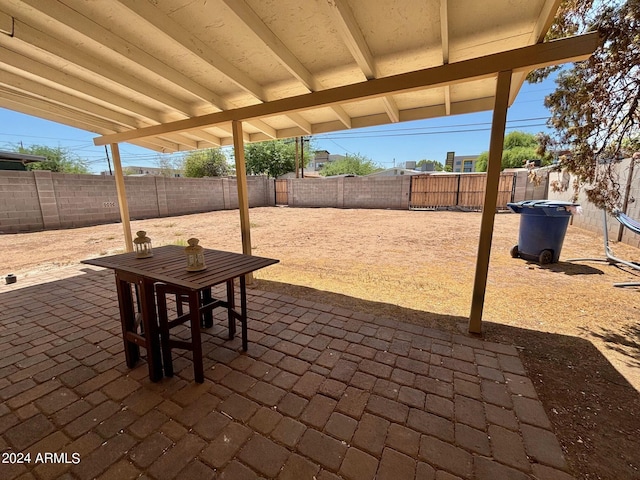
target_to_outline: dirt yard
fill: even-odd
[[[504,213],[496,217],[484,313],[484,338],[514,344],[519,350],[578,479],[640,479],[640,288],[614,288],[613,282],[640,281],[640,276],[605,263],[586,262],[570,263],[564,259],[576,257],[604,257],[601,236],[570,226],[559,263],[543,266],[510,257],[509,250],[517,241],[520,215]],[[471,303],[481,213],[371,210],[299,209],[277,208],[256,208],[250,211],[253,254],[280,259],[280,263],[257,273],[255,287],[406,320],[465,334]],[[86,258],[123,251],[122,228],[117,224],[74,229],[0,236],[0,275],[15,273],[20,278]],[[172,243],[184,244],[193,235],[206,247],[241,252],[238,211],[222,211],[211,213],[131,222],[133,231],[145,230],[155,246]],[[614,247],[617,256],[640,262],[640,250],[618,243]]]

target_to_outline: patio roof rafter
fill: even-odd
[[[93,142],[97,145],[126,141],[171,132],[182,132],[236,120],[241,121],[280,115],[290,112],[298,112],[331,105],[358,101],[369,98],[378,98],[393,93],[415,91],[446,86],[472,80],[493,77],[500,71],[528,71],[542,67],[587,59],[601,41],[597,33],[587,34],[526,47],[431,68],[334,88],[259,104],[168,123],[95,138]]]
[[[334,22],[347,47],[367,80],[375,79],[379,76],[373,56],[358,24],[349,6],[342,0],[333,0],[333,2],[326,2],[333,15]],[[398,107],[392,96],[383,96],[382,100],[385,110],[391,122],[396,123],[400,121],[400,116]]]
[[[449,36],[448,13],[448,0],[440,0],[440,28],[441,34],[442,56],[443,65],[449,64]],[[445,112],[447,116],[451,115],[451,92],[449,84],[444,86],[444,100]]]

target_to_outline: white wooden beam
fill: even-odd
[[[0,34],[3,34],[9,36],[13,35],[14,29],[14,18],[10,15],[1,11],[0,12]]]
[[[348,49],[367,79],[372,79],[376,78],[376,71],[374,59],[354,15],[347,2],[343,0],[333,0],[325,3],[330,7],[334,20],[334,24]]]
[[[244,0],[221,0],[257,37],[273,54],[278,60],[281,65],[285,68],[310,91],[314,91],[319,89],[317,82],[313,75],[307,70],[297,58],[251,8]]]
[[[256,36],[272,53],[283,67],[295,78],[310,92],[321,90],[322,86],[313,75],[284,44],[251,8],[244,0],[222,0],[225,4]],[[343,109],[335,107],[331,107],[336,115],[347,128],[350,128],[350,118]],[[292,118],[292,120],[304,130],[311,129],[305,125],[309,122],[300,123],[301,117],[297,116],[297,120]],[[271,135],[268,130],[260,130],[267,135]]]
[[[399,122],[400,118],[400,115],[398,107],[394,99],[390,96],[386,96],[381,98],[384,105],[385,110],[389,118],[390,122],[395,123]]]
[[[352,128],[352,120],[348,113],[344,109],[341,105],[331,105],[332,109],[338,118],[342,125],[348,129]]]
[[[236,169],[237,189],[240,216],[243,253],[247,255],[251,255],[252,251],[251,243],[248,196],[248,189],[246,175],[246,165],[245,161],[242,122],[238,121],[232,122],[233,133],[234,155]]]
[[[442,54],[443,60],[443,64],[449,64],[449,36],[448,13],[448,0],[440,0],[440,11],[441,43]]]
[[[141,128],[144,124],[135,118],[104,107],[93,102],[73,95],[57,89],[24,77],[4,71],[0,71],[0,83],[28,95],[47,99],[52,103],[56,103],[110,121],[114,124],[119,124],[128,128]],[[30,92],[38,92],[37,95]]]
[[[291,113],[287,115],[295,124],[307,134],[312,134],[312,128],[311,123],[306,120],[298,113]]]
[[[125,248],[126,252],[133,252],[133,244],[130,224],[129,209],[126,195],[126,191],[118,144],[112,144],[110,145],[114,167],[117,196],[121,220],[123,228]]]
[[[451,113],[451,89],[449,85],[444,86],[444,99],[445,115],[450,117]]]
[[[250,124],[272,139],[277,138],[277,133],[276,129],[270,126],[263,121],[256,119],[252,119]]]
[[[159,111],[146,107],[139,102],[132,101],[120,95],[90,83],[84,79],[71,75],[60,69],[41,63],[38,59],[29,57],[27,52],[12,51],[7,44],[17,45],[12,39],[0,37],[0,47],[4,47],[0,59],[0,64],[4,63],[17,71],[22,71],[41,79],[48,85],[54,83],[59,85],[63,88],[78,92],[91,98],[96,104],[116,109],[122,112],[128,112],[153,123],[162,123],[161,115]]]
[[[498,75],[490,141],[488,164],[485,194],[482,216],[472,301],[469,323],[469,332],[474,333],[481,333],[481,325],[490,257],[492,239],[497,202],[500,173],[509,97],[510,86],[512,71],[502,71]]]
[[[35,0],[21,0],[21,3],[29,6],[52,19],[95,42],[109,47],[112,51],[121,55],[124,61],[132,62],[146,69],[189,92],[199,98],[214,105],[220,105],[225,103],[219,96],[168,64],[158,59],[112,32],[102,25],[60,2],[55,2]]]
[[[440,14],[441,36],[441,44],[443,63],[444,66],[449,63],[449,57],[450,53],[449,40],[448,11],[448,0],[440,0]],[[447,116],[451,115],[451,90],[449,85],[444,86],[444,97],[445,113]]]
[[[155,126],[94,139],[94,143],[98,145],[157,135],[171,131],[186,131],[230,121],[266,117],[361,100],[380,97],[393,93],[421,90],[455,84],[482,78],[494,77],[498,72],[508,70],[528,70],[539,67],[587,59],[600,42],[597,32],[583,35],[531,46],[431,68],[339,87],[274,101],[206,115]]]
[[[83,52],[79,49],[71,48],[53,36],[32,27],[16,19],[15,35],[10,41],[15,42],[22,42],[26,45],[32,45],[61,59],[59,64],[63,65],[67,62],[82,68],[92,75],[96,75],[113,83],[115,87],[128,89],[136,95],[141,95],[164,106],[169,107],[188,117],[195,115],[196,111],[194,107],[168,94],[163,90],[147,83],[140,82],[139,78],[124,72],[120,69],[113,69],[107,68],[90,55]]]
[[[226,60],[203,42],[162,12],[150,2],[146,0],[118,0],[126,7],[140,17],[141,21],[145,21],[152,25],[160,32],[170,38],[195,55],[204,60],[210,65],[228,78],[242,89],[262,101],[266,100],[263,88],[243,72]],[[225,109],[231,107],[220,97],[217,102],[213,102],[220,108]]]

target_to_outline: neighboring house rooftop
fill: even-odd
[[[0,170],[19,170],[23,171],[26,170],[26,164],[45,161],[47,157],[41,156],[31,155],[13,152],[0,151]]]

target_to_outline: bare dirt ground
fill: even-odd
[[[520,215],[497,214],[483,317],[483,337],[518,346],[577,479],[640,479],[640,288],[614,288],[613,282],[640,281],[639,275],[605,263],[565,261],[575,257],[603,257],[602,237],[570,225],[559,263],[543,266],[510,257],[509,250],[517,241]],[[369,210],[295,209],[274,207],[250,210],[253,254],[281,259],[279,264],[256,273],[256,287],[431,326],[465,334],[471,303],[481,213]],[[15,273],[19,278],[87,258],[123,251],[122,229],[118,223],[77,229],[0,236],[0,275]],[[194,235],[204,247],[241,252],[238,211],[218,212],[131,222],[133,231],[146,230],[154,245],[182,243]],[[613,246],[617,256],[640,262],[640,250],[619,243]]]

